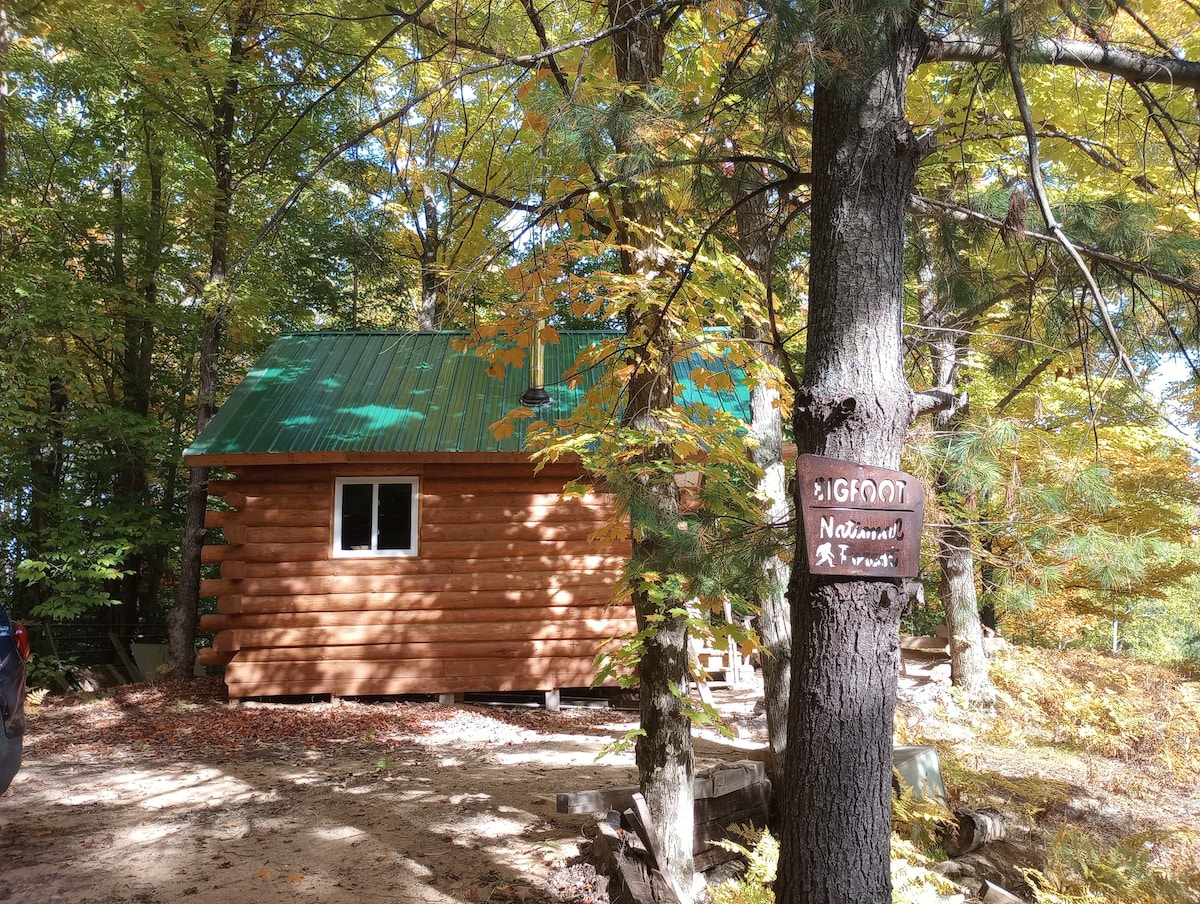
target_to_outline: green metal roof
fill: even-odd
[[[473,353],[454,347],[466,334],[449,332],[314,332],[283,335],[276,339],[185,454],[190,456],[328,452],[515,452],[524,450],[526,420],[518,423],[514,434],[498,441],[490,426],[521,405],[520,396],[530,385],[529,366],[506,368],[502,379],[487,374],[488,363]],[[676,376],[686,404],[701,402],[749,422],[749,394],[737,371],[695,355],[676,363]],[[544,345],[544,381],[553,401],[538,414],[550,421],[570,414],[589,383],[569,389],[563,379],[583,348],[621,334],[601,331],[560,331],[558,343]],[[733,391],[700,390],[688,376],[698,365],[710,370],[728,370],[736,387]]]

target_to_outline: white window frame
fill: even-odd
[[[418,555],[420,482],[418,477],[389,477],[364,476],[360,477],[335,477],[335,493],[332,556],[336,558],[413,557]],[[373,547],[378,540],[378,505],[379,487],[383,484],[406,484],[412,486],[410,515],[411,549],[378,549]],[[342,549],[343,499],[343,488],[347,485],[371,484],[372,488],[372,549]]]

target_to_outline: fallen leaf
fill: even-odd
[[[294,874],[283,877],[281,881],[292,883],[298,883],[303,881],[304,876],[301,874]]]
[[[269,879],[272,874],[272,870],[268,868],[264,868],[256,873],[256,877],[265,879]]]
[[[226,861],[218,865],[217,869],[228,869],[232,868],[233,864],[229,861]]]

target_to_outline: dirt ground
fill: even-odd
[[[591,708],[523,709],[413,702],[361,702],[227,705],[219,681],[204,680],[181,686],[133,685],[95,697],[55,697],[31,709],[23,767],[0,807],[0,902],[39,904],[231,904],[393,902],[456,904],[557,901],[604,904],[603,889],[585,869],[570,866],[595,818],[557,814],[555,793],[632,784],[637,774],[629,751],[596,759],[601,750],[636,725],[635,713]],[[745,758],[748,744],[699,738],[698,765]],[[752,720],[753,695],[724,701],[734,719]]]
[[[179,684],[126,686],[95,695],[56,696],[31,709],[23,767],[0,806],[0,904],[371,904],[609,904],[602,884],[579,858],[596,818],[556,813],[556,793],[634,784],[636,772],[631,752],[597,756],[636,725],[636,714],[615,709],[566,708],[555,714],[539,708],[401,701],[304,702],[228,705],[218,679]],[[1191,830],[1200,824],[1200,781],[1132,751],[1112,760],[1063,748],[1051,738],[1003,745],[976,734],[973,716],[954,707],[945,680],[933,675],[901,678],[900,717],[931,743],[995,786],[971,805],[1004,805],[1024,793],[1026,775],[1056,799],[1043,813],[1050,836],[1069,823],[1112,841],[1145,830]],[[716,689],[717,703],[735,738],[697,731],[697,767],[753,757],[765,745],[765,718],[754,709],[762,686],[752,683],[739,689]],[[1200,869],[1200,834],[1195,844],[1175,851]]]

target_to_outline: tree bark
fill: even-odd
[[[880,467],[897,468],[913,401],[902,371],[901,321],[904,287],[905,206],[922,149],[904,116],[905,86],[917,60],[920,43],[915,20],[881,12],[857,34],[873,34],[875,44],[851,56],[841,47],[828,51],[871,68],[856,73],[828,73],[816,86],[814,101],[812,236],[809,321],[803,377],[796,393],[794,423],[798,449]],[[816,578],[806,571],[804,539],[799,534],[789,592],[793,613],[793,668],[787,768],[789,795],[784,805],[777,899],[781,904],[890,903],[890,827],[892,726],[898,665],[898,635],[905,591],[899,581]]]

